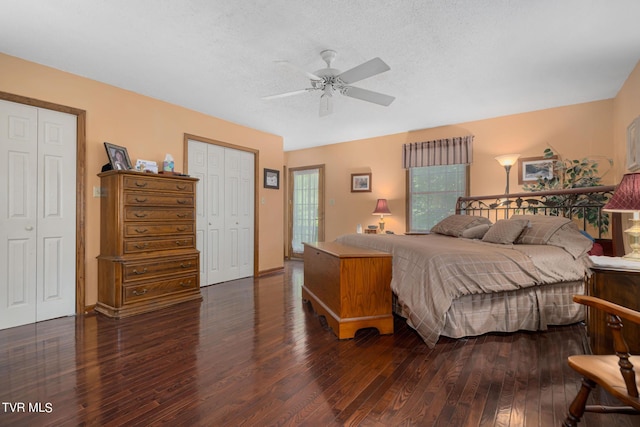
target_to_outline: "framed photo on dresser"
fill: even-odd
[[[117,170],[132,170],[132,165],[127,150],[125,147],[120,146],[106,142],[104,142],[105,147],[112,169]]]

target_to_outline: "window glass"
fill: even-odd
[[[455,207],[458,197],[467,195],[467,165],[463,164],[456,165],[434,166],[409,168],[408,188],[409,217],[409,232],[420,232],[429,231],[433,226],[446,217],[455,213]]]

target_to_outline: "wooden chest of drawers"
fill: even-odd
[[[392,255],[384,252],[348,246],[332,242],[319,242],[312,244],[304,243],[304,284],[302,288],[302,297],[310,302],[317,313],[324,316],[328,324],[340,339],[352,338],[360,328],[376,328],[380,334],[393,334],[392,296],[390,286],[392,270]]]
[[[195,226],[195,178],[168,176],[128,171],[110,171],[100,174],[103,197],[101,201],[101,251],[98,260],[98,300],[95,310],[108,316],[119,318],[158,309],[189,300],[200,299],[199,268],[199,253],[196,249]]]

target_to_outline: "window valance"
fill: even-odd
[[[422,142],[403,144],[403,168],[443,165],[464,164],[468,164],[472,163],[472,149],[473,135],[449,138],[444,139]]]

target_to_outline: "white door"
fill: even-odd
[[[75,222],[76,116],[0,100],[0,156],[3,160],[0,172],[0,214],[0,329],[73,314],[75,310]]]
[[[224,208],[225,240],[228,271],[229,277],[236,278],[247,277],[253,275],[253,242],[254,208],[254,157],[252,153],[225,148],[225,203]]]
[[[289,198],[289,214],[291,219],[289,227],[289,234],[291,238],[289,244],[289,253],[291,257],[301,258],[303,254],[303,242],[324,241],[324,165],[289,169],[289,176],[290,189]]]
[[[251,153],[197,141],[188,140],[188,162],[190,175],[199,179],[197,186],[196,203],[196,225],[197,247],[201,254],[201,286],[210,285],[253,275],[254,197],[254,155]]]

